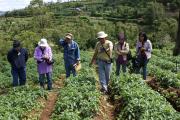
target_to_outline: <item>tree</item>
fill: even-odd
[[[176,41],[175,47],[173,53],[174,56],[176,56],[180,54],[180,9],[179,11],[179,16],[178,29]]]
[[[30,3],[29,7],[39,7],[43,5],[43,0],[32,0]]]

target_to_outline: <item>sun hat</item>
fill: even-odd
[[[108,34],[107,34],[103,31],[101,31],[97,33],[97,38],[104,38],[108,36]]]
[[[47,47],[48,45],[47,40],[44,38],[42,38],[38,43],[39,46],[42,47]]]
[[[70,39],[70,41],[73,37],[74,36],[70,33],[67,33],[65,37],[66,38]]]

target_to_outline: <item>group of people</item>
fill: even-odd
[[[39,82],[41,87],[45,89],[45,83],[47,83],[47,88],[49,90],[53,89],[52,88],[52,78],[53,60],[53,56],[51,48],[45,38],[42,38],[38,43],[38,44],[34,51],[34,58],[37,64],[37,69],[39,76]],[[12,84],[14,87],[20,85],[25,85],[26,83],[26,63],[28,59],[28,53],[26,49],[24,48],[22,48],[20,41],[15,40],[13,43],[13,48],[8,51],[7,58],[8,60],[11,65],[11,72],[13,80]],[[78,44],[73,40],[73,36],[71,33],[67,33],[64,38],[59,41],[59,45],[63,47],[64,49],[64,59],[66,74],[66,78],[70,76],[71,72],[73,75],[74,76],[76,76],[76,72],[75,67],[79,65],[80,63],[80,52]],[[47,78],[47,82],[46,82],[45,78]]]
[[[118,41],[113,47],[113,43],[107,39],[108,34],[103,31],[97,32],[97,39],[99,40],[96,44],[94,54],[90,63],[90,66],[97,63],[98,67],[99,80],[101,85],[101,91],[106,94],[108,90],[108,85],[110,78],[113,60],[112,55],[114,50],[115,54],[116,68],[116,75],[119,76],[120,74],[120,70],[121,66],[124,73],[126,72],[127,63],[128,61],[127,56],[129,52],[129,45],[126,41],[126,37],[124,33],[119,33],[117,36]],[[45,38],[43,38],[38,42],[38,46],[34,49],[34,58],[37,63],[37,68],[39,75],[39,82],[41,87],[45,89],[45,76],[47,79],[47,89],[50,90],[52,89],[52,76],[53,60],[53,56],[51,48]],[[11,65],[11,72],[13,79],[13,83],[12,81],[13,86],[25,85],[26,81],[26,63],[28,59],[28,53],[26,49],[21,47],[21,43],[18,41],[13,41],[13,48],[8,52],[7,57],[8,60]],[[80,50],[78,44],[73,40],[73,36],[71,33],[67,33],[63,39],[59,40],[59,45],[64,48],[64,61],[66,73],[66,78],[68,78],[71,73],[76,77],[76,68],[80,63]],[[136,51],[137,59],[142,63],[138,68],[137,66],[136,72],[139,73],[141,68],[143,68],[143,79],[146,79],[147,70],[147,66],[148,62],[151,57],[152,45],[145,32],[139,32],[139,39],[136,45]]]
[[[108,92],[108,84],[110,79],[110,75],[112,67],[113,60],[112,57],[113,49],[114,47],[116,66],[116,75],[119,76],[120,74],[120,69],[122,65],[122,70],[125,74],[128,60],[129,46],[129,44],[125,41],[127,40],[125,34],[123,33],[119,33],[117,36],[118,41],[113,47],[113,43],[111,41],[107,40],[107,36],[109,36],[103,31],[97,33],[97,39],[99,40],[96,45],[95,47],[95,51],[92,59],[90,63],[90,66],[97,63],[98,65],[98,70],[99,78],[101,86],[101,92],[106,93]],[[138,61],[138,65],[135,69],[136,74],[137,73],[141,73],[140,72],[141,67],[143,71],[143,79],[146,80],[147,72],[147,66],[148,62],[151,57],[152,45],[150,41],[150,39],[149,41],[145,32],[140,32],[139,35],[139,39],[137,40],[136,47],[136,61]]]

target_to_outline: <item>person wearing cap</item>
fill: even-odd
[[[98,70],[99,78],[101,86],[101,92],[105,93],[105,95],[108,91],[108,84],[110,79],[110,75],[112,64],[111,57],[112,59],[113,43],[105,38],[108,36],[104,31],[101,31],[97,33],[97,39],[100,40],[96,43],[95,50],[93,57],[90,63],[90,67],[93,63],[94,65],[97,59],[98,66]]]
[[[34,57],[37,62],[37,69],[39,74],[39,78],[40,86],[43,88],[45,88],[45,75],[47,79],[47,89],[50,90],[52,89],[52,64],[48,64],[50,63],[48,62],[52,60],[52,52],[51,48],[48,44],[46,39],[44,38],[43,38],[38,42],[38,46],[35,49],[34,53]]]
[[[122,65],[122,70],[124,74],[126,71],[126,65],[128,61],[127,60],[127,55],[129,51],[129,45],[126,41],[126,37],[125,37],[124,33],[119,33],[117,37],[118,41],[119,42],[115,43],[115,47],[114,48],[115,52],[116,66],[116,75],[119,76],[120,74],[120,68]]]
[[[73,39],[73,35],[71,33],[67,33],[65,36],[65,38],[60,40],[59,43],[59,45],[63,47],[64,49],[64,60],[66,73],[66,77],[67,79],[70,75],[72,71],[73,76],[77,76],[75,75],[77,74],[75,69],[76,65],[79,65],[80,63],[80,50],[78,45]]]
[[[7,59],[8,61],[11,65],[11,72],[13,79],[12,85],[15,87],[16,86],[21,85],[25,85],[26,83],[26,63],[28,59],[28,54],[27,49],[21,47],[21,43],[19,41],[15,40],[13,43],[13,48],[9,50],[8,54],[7,55]]]
[[[150,40],[148,38],[145,32],[140,32],[139,35],[139,39],[137,41],[136,46],[136,50],[137,58],[139,62],[139,64],[140,64],[138,68],[136,68],[136,73],[140,73],[140,69],[142,68],[143,72],[143,79],[146,80],[147,72],[147,65],[151,57],[152,48],[152,44]]]

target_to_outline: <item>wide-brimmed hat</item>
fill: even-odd
[[[65,38],[67,38],[71,40],[73,37],[74,36],[70,33],[67,33],[65,36]]]
[[[97,38],[105,38],[109,35],[107,34],[103,31],[101,31],[97,33]]]
[[[44,38],[42,38],[38,43],[39,46],[42,47],[47,47],[48,45],[47,40]]]

